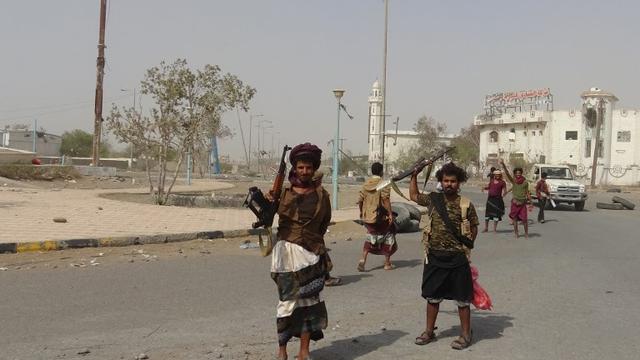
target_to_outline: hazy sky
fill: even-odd
[[[336,120],[335,98],[330,90],[339,86],[347,90],[343,102],[356,119],[341,121],[345,147],[357,154],[366,152],[367,99],[372,82],[381,77],[384,9],[383,0],[200,0],[109,0],[106,36],[105,110],[114,102],[125,106],[133,101],[132,93],[120,90],[136,88],[147,68],[182,56],[195,68],[211,62],[258,89],[251,111],[274,124],[266,135],[267,148],[271,146],[271,131],[277,144],[311,141],[324,146],[334,135]],[[640,107],[638,60],[640,53],[638,45],[640,4],[636,1],[456,1],[390,0],[387,114],[400,117],[400,129],[409,129],[423,113],[447,123],[450,133],[471,123],[473,115],[481,111],[485,93],[545,87],[551,88],[557,109],[579,107],[579,93],[594,85],[616,93],[623,108]],[[14,123],[29,123],[38,118],[38,124],[53,133],[79,128],[92,132],[98,29],[99,0],[4,0],[0,2],[0,127]],[[242,149],[236,113],[226,114],[224,121],[237,135],[220,143],[220,152],[240,159]],[[249,115],[240,113],[246,133]],[[148,99],[142,99],[145,107],[153,105]]]

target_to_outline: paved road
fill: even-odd
[[[458,330],[454,304],[445,304],[438,320],[440,341],[421,348],[412,343],[424,325],[424,302],[419,296],[418,286],[422,269],[418,234],[401,235],[400,249],[395,257],[396,271],[383,271],[381,257],[372,257],[366,273],[355,272],[363,237],[356,238],[348,226],[332,230],[327,240],[336,266],[335,275],[343,276],[345,286],[324,290],[331,321],[325,339],[311,346],[316,359],[523,359],[636,359],[640,350],[636,336],[640,313],[634,309],[640,294],[637,228],[638,211],[600,211],[591,206],[588,211],[578,213],[567,208],[547,213],[547,224],[531,226],[532,238],[515,240],[504,223],[498,234],[481,234],[472,258],[480,271],[480,281],[492,296],[495,308],[490,312],[473,311],[474,345],[461,353],[448,348]],[[132,359],[141,352],[154,359],[268,359],[275,350],[275,287],[268,274],[268,260],[259,256],[256,250],[239,250],[240,239],[113,249],[98,259],[99,266],[90,266],[90,255],[104,250],[90,249],[31,255],[1,255],[0,265],[10,269],[0,272],[0,359]],[[481,204],[481,193],[470,193],[471,197]],[[89,349],[87,356],[77,354]]]

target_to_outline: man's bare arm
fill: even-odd
[[[417,202],[419,193],[418,189],[417,180],[417,171],[414,171],[414,172],[411,177],[410,181],[409,188],[410,199],[415,202]]]
[[[514,180],[507,167],[504,162],[505,161],[501,159],[500,162],[505,172],[505,174],[508,180],[512,183],[514,183]]]

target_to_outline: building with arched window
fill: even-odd
[[[627,185],[640,185],[640,109],[616,109],[617,97],[610,93],[594,87],[580,95],[582,102],[579,110],[554,110],[551,102],[541,101],[536,91],[513,93],[502,93],[488,96],[485,105],[485,113],[475,117],[474,124],[480,128],[480,162],[484,167],[497,166],[499,158],[508,159],[520,158],[532,163],[566,164],[573,168],[575,174],[585,182],[590,182],[595,143],[597,117],[601,116],[596,180],[596,184]],[[532,102],[524,103],[515,100],[528,99],[533,94]],[[544,99],[551,99],[547,88]]]

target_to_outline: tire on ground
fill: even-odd
[[[624,198],[617,196],[613,196],[612,201],[613,203],[617,203],[621,204],[626,208],[630,210],[632,210],[635,208],[635,204],[628,200]]]
[[[596,204],[596,208],[600,209],[615,210],[624,210],[625,208],[622,204],[618,203],[605,203],[597,202]]]
[[[411,219],[408,226],[403,232],[410,233],[417,232],[421,231],[420,226],[420,222],[417,220]]]
[[[395,222],[398,232],[403,232],[403,228],[404,229],[408,228],[411,220],[409,211],[405,207],[399,206],[396,204],[392,204],[392,211],[396,214],[395,218]]]
[[[400,206],[405,208],[409,211],[411,220],[415,220],[420,221],[422,215],[419,209],[415,206],[409,203],[395,202],[391,204],[394,205]]]

